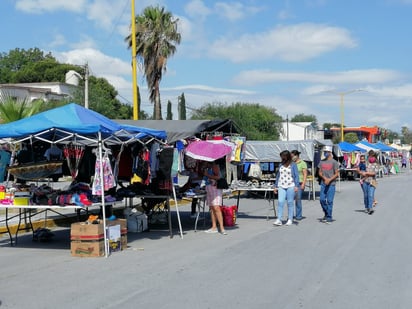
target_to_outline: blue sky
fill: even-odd
[[[341,93],[344,100],[344,122],[346,126],[376,125],[399,132],[402,126],[412,127],[411,114],[412,104],[412,44],[409,36],[412,25],[412,0],[293,0],[183,1],[178,0],[152,1],[135,0],[136,16],[148,5],[162,5],[179,19],[179,30],[182,35],[182,42],[177,48],[177,53],[170,59],[161,83],[161,95],[164,118],[168,99],[173,103],[176,118],[177,97],[184,91],[188,108],[196,109],[206,103],[219,102],[229,104],[236,102],[256,103],[273,108],[284,118],[301,113],[316,115],[319,123],[341,121]],[[131,53],[124,40],[129,32],[131,0],[1,0],[0,4],[2,37],[0,51],[6,53],[15,48],[39,48],[54,55],[59,61],[81,65],[87,62],[93,75],[106,78],[118,91],[122,102],[132,102]],[[139,71],[138,82],[142,92],[142,108],[151,114],[153,109],[148,99],[145,80]]]

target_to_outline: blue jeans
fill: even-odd
[[[375,187],[374,187],[368,182],[364,182],[362,186],[363,191],[364,195],[364,204],[365,208],[369,210],[370,209],[373,207],[374,197],[375,191]]]
[[[326,185],[322,182],[320,186],[320,203],[325,217],[327,221],[332,221],[333,202],[335,193],[335,185]]]
[[[288,210],[288,219],[293,220],[294,205],[294,201],[295,195],[294,187],[287,188],[283,188],[279,187],[278,190],[278,211],[277,218],[282,221],[283,213],[283,209],[285,202],[287,202]]]
[[[301,188],[301,182],[300,185],[296,194],[295,203],[295,218],[298,219],[302,219],[302,194],[304,190],[302,189]]]

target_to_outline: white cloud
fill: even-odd
[[[183,16],[176,16],[177,19],[178,17],[178,30],[181,34],[182,40],[186,41],[191,41],[197,39],[198,39],[198,34],[193,31],[193,25],[191,21],[185,17]]]
[[[84,11],[87,1],[88,0],[52,0],[54,1],[46,0],[16,0],[16,9],[29,13],[39,13],[59,11],[68,11],[75,12],[79,13]]]
[[[357,44],[346,29],[319,24],[307,23],[285,26],[279,26],[265,33],[249,34],[245,34],[239,38],[233,39],[223,37],[215,41],[210,47],[209,52],[212,56],[225,58],[233,62],[242,62],[256,60],[280,59],[286,61],[302,61],[316,57],[339,48],[354,48]]]
[[[255,14],[261,10],[262,10],[262,8],[251,6],[246,6],[240,2],[217,2],[214,8],[217,14],[223,17],[223,18],[233,22],[234,21],[240,20]]]
[[[378,96],[390,97],[403,98],[409,99],[409,101],[412,101],[412,84],[403,84],[405,85],[391,86],[387,86],[379,88],[377,87],[371,87],[367,88],[368,91]]]
[[[100,0],[94,0],[87,8],[87,18],[92,21],[97,25],[102,28],[106,30],[111,30],[116,18],[118,18],[122,14],[123,6],[125,5],[119,5],[118,1]]]
[[[276,82],[297,82],[312,83],[335,84],[357,84],[382,83],[396,80],[404,76],[400,73],[392,70],[371,69],[369,70],[355,70],[336,72],[317,72],[313,73],[301,72],[280,72],[268,70],[256,70],[244,71],[238,74],[233,80],[236,85],[251,85],[266,84]],[[309,93],[309,90],[304,90],[308,93]]]
[[[294,15],[289,11],[291,10],[285,9],[281,10],[277,13],[277,18],[281,20],[286,20],[294,17]]]
[[[81,36],[80,41],[73,43],[70,44],[70,47],[76,50],[83,50],[89,48],[91,48],[92,49],[96,47],[96,43],[92,37],[83,34],[79,36]]]
[[[241,89],[221,88],[206,86],[208,85],[183,85],[181,86],[165,88],[162,88],[162,91],[199,91],[203,92],[220,93],[232,94],[247,95],[251,95],[255,93],[256,92]]]
[[[202,0],[193,0],[188,3],[185,7],[185,11],[191,18],[196,19],[204,20],[210,13],[211,15],[211,10],[206,6]]]
[[[64,36],[64,35],[58,33],[56,34],[55,34],[49,44],[48,44],[51,49],[67,44],[66,40]]]
[[[59,62],[74,64],[79,65],[85,65],[87,62],[91,71],[96,77],[115,76],[126,76],[131,75],[131,67],[130,63],[128,63],[118,58],[112,57],[104,54],[100,51],[95,49],[89,48],[83,49],[77,49],[66,52],[53,52],[53,55],[57,58]],[[110,83],[112,81],[108,79]]]
[[[243,9],[243,4],[242,4],[238,2],[231,3],[223,2],[216,2],[215,7],[217,14],[231,21],[235,21],[241,19],[245,16],[245,13]]]

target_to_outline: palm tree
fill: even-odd
[[[33,115],[39,112],[42,106],[43,102],[42,100],[36,100],[31,102],[26,98],[20,99],[22,98],[16,98],[12,96],[7,94],[2,94],[4,95],[0,95],[0,123],[7,123],[22,119]]]
[[[158,120],[162,119],[161,111],[160,92],[159,87],[163,72],[166,71],[166,67],[167,59],[176,52],[176,45],[180,43],[181,39],[181,35],[177,30],[177,25],[178,19],[174,19],[172,14],[163,8],[150,6],[145,8],[142,14],[136,17],[136,55],[142,59],[144,67],[144,73],[150,93],[149,99],[154,105],[154,119]],[[124,39],[128,42],[129,49],[132,43],[131,34]]]

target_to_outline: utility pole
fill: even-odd
[[[135,1],[131,0],[131,27],[132,49],[132,81],[133,103],[133,120],[138,120],[138,105],[137,84],[137,78],[136,57],[136,30],[135,9]]]
[[[324,92],[329,93],[340,95],[340,113],[341,115],[340,126],[341,142],[345,141],[344,140],[344,96],[355,92],[360,92],[365,91],[367,90],[359,89],[353,89],[355,90],[351,90],[344,92],[326,91]]]
[[[88,109],[89,107],[88,85],[89,77],[89,71],[88,64],[86,61],[85,68],[85,79],[84,77],[85,83],[85,100],[85,108]]]

